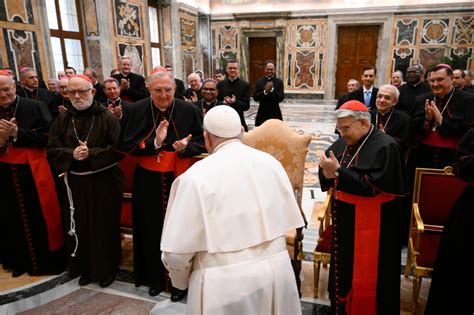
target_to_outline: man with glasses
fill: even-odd
[[[11,271],[13,277],[18,277],[27,272],[31,275],[40,275],[63,272],[65,266],[64,262],[64,235],[61,220],[61,212],[59,203],[55,193],[54,179],[49,165],[45,157],[45,149],[52,116],[44,105],[37,101],[17,96],[15,82],[6,71],[0,71],[0,199],[2,203],[0,214],[0,257],[4,269]]]
[[[64,181],[66,185],[67,193],[65,209],[66,214],[68,259],[69,273],[71,277],[80,276],[79,285],[86,285],[91,282],[99,282],[100,287],[107,287],[114,281],[121,255],[120,224],[120,216],[124,177],[117,163],[123,158],[123,154],[117,151],[120,133],[120,125],[114,115],[94,100],[94,89],[91,81],[86,75],[72,75],[69,80],[67,90],[72,106],[68,111],[58,117],[53,124],[47,148],[47,157],[60,172],[64,172]]]
[[[283,81],[280,79],[275,77],[275,70],[276,66],[273,61],[267,61],[265,65],[265,77],[258,79],[256,83],[253,97],[255,101],[260,103],[255,120],[255,126],[259,126],[269,119],[277,119],[282,120],[282,116],[279,104],[284,100],[284,90]]]
[[[203,81],[201,89],[201,93],[202,99],[198,100],[199,101],[192,103],[196,105],[203,116],[212,108],[218,105],[223,105],[223,103],[217,99],[218,93],[217,85],[218,83],[217,81],[211,78],[208,78]]]
[[[223,80],[218,83],[218,91],[219,89],[218,99],[226,105],[230,106],[236,110],[240,117],[242,126],[243,126],[245,131],[248,131],[248,127],[245,121],[243,113],[250,108],[250,102],[249,87],[249,83],[239,78],[239,74],[240,76],[239,64],[237,60],[229,60],[227,64],[227,77]]]
[[[146,285],[150,287],[149,294],[154,297],[167,288],[167,279],[165,269],[161,261],[160,243],[164,216],[166,211],[169,193],[171,185],[176,176],[185,171],[190,164],[189,158],[205,151],[203,140],[202,117],[196,106],[174,98],[175,90],[175,83],[171,74],[162,68],[157,68],[147,80],[150,97],[135,103],[121,121],[123,127],[122,146],[124,151],[138,157],[138,162],[134,172],[133,192],[132,196],[134,264],[135,286]],[[177,301],[185,297],[187,293],[174,289],[171,297],[172,301]]]
[[[400,267],[401,261],[400,238],[400,209],[397,197],[406,194],[406,177],[402,150],[396,141],[370,123],[370,114],[366,106],[358,101],[348,101],[336,111],[336,127],[342,136],[321,156],[319,175],[322,191],[334,188],[332,211],[333,234],[332,239],[331,267],[329,285],[331,304],[334,313],[342,314],[348,305],[358,314],[398,314],[400,299]]]

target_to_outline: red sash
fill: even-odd
[[[376,293],[380,228],[381,205],[386,202],[395,199],[396,196],[383,193],[373,197],[364,197],[337,191],[334,199],[355,205],[355,219],[354,252],[353,270],[352,287],[347,296],[342,299],[346,301],[346,310],[348,314],[355,315],[369,315],[376,314]]]
[[[45,157],[45,148],[21,148],[10,146],[8,154],[0,155],[0,162],[15,164],[29,164],[33,176],[44,218],[46,223],[48,236],[48,244],[51,251],[58,249],[64,242],[64,235],[61,220],[61,212],[59,203],[57,197],[54,180],[48,163]]]
[[[142,156],[138,157],[138,164],[142,167],[148,170],[162,172],[174,172],[175,176],[176,177],[180,175],[186,171],[192,164],[190,158],[179,158],[176,152],[161,151],[159,154],[159,162],[157,156]]]
[[[445,137],[438,135],[440,134],[436,131],[429,131],[421,140],[422,143],[428,145],[436,147],[446,148],[450,149],[454,149],[457,147],[458,139],[449,137]]]

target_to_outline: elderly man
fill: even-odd
[[[359,82],[355,79],[350,79],[347,84],[347,93],[343,94],[339,97],[338,102],[336,108],[337,109],[348,100],[348,97],[349,93],[353,92],[359,89]]]
[[[120,83],[121,93],[121,98],[127,101],[131,102],[135,102],[146,98],[148,94],[146,87],[144,78],[141,75],[131,72],[132,63],[130,57],[125,56],[120,58],[119,63],[119,67],[120,73],[112,76],[114,78]]]
[[[104,87],[98,80],[98,76],[96,70],[92,68],[86,68],[83,73],[86,76],[92,81],[93,87],[95,89],[94,100],[99,103],[100,103],[104,102],[107,98],[104,92]]]
[[[135,103],[121,121],[123,128],[123,149],[133,155],[138,156],[138,162],[134,174],[132,209],[133,220],[134,272],[136,286],[145,285],[150,286],[149,293],[152,297],[166,289],[167,280],[164,266],[161,261],[160,241],[162,228],[168,200],[170,186],[177,175],[185,170],[189,165],[189,157],[195,156],[205,151],[202,136],[202,116],[196,107],[178,99],[174,99],[175,85],[173,78],[166,70],[158,70],[146,80],[151,97]],[[184,293],[174,290],[172,300],[178,300],[184,297]]]
[[[199,101],[192,103],[196,105],[203,116],[212,108],[218,105],[223,105],[223,103],[217,99],[218,93],[217,85],[217,81],[211,78],[209,78],[204,80],[202,84],[201,91],[202,99],[198,100]]]
[[[183,93],[184,97],[187,101],[195,102],[199,101],[202,97],[201,93],[202,83],[200,76],[196,73],[192,73],[188,75],[187,81],[189,85],[189,89],[188,87]]]
[[[401,70],[397,70],[392,73],[390,81],[390,84],[398,88],[404,84],[406,84],[405,83],[403,79],[403,73]]]
[[[412,119],[413,128],[421,143],[419,148],[415,151],[415,167],[442,168],[452,164],[454,150],[458,141],[467,131],[474,122],[474,94],[455,89],[452,82],[453,78],[453,72],[450,66],[445,64],[439,64],[433,68],[430,74],[430,87],[432,91],[421,95],[417,98],[413,112]]]
[[[115,79],[110,77],[104,81],[104,92],[106,96],[106,100],[102,104],[108,108],[118,119],[122,118],[124,112],[126,112],[131,103],[125,101],[120,98],[120,86],[119,82]]]
[[[49,78],[46,83],[47,83],[47,89],[51,92],[55,94],[56,96],[59,95],[59,91],[58,80],[53,78]]]
[[[54,99],[49,102],[48,106],[53,119],[57,117],[60,113],[62,113],[66,111],[72,106],[70,102],[68,92],[67,94],[67,89],[69,78],[67,76],[58,81],[58,86],[60,94],[55,97]]]
[[[39,80],[36,69],[26,67],[21,69],[20,74],[20,79],[21,87],[17,91],[18,96],[27,98],[42,102],[46,106],[55,96],[53,93],[45,89],[39,87]]]
[[[227,77],[223,80],[218,83],[218,91],[219,89],[218,99],[225,104],[230,106],[236,110],[240,117],[242,126],[243,126],[245,131],[248,131],[248,128],[244,118],[244,111],[247,111],[250,107],[249,84],[245,80],[240,79],[239,74],[240,76],[239,64],[237,60],[229,60],[227,64]]]
[[[93,99],[95,91],[89,78],[84,75],[72,75],[68,84],[68,92],[72,107],[67,112],[56,119],[52,127],[47,149],[47,156],[57,169],[65,173],[65,182],[67,190],[69,214],[65,221],[70,228],[67,237],[69,274],[73,277],[80,276],[79,285],[86,285],[91,282],[99,282],[100,287],[107,287],[114,281],[121,255],[120,226],[120,215],[123,190],[123,174],[118,165],[123,155],[116,150],[120,134],[120,126],[118,120],[107,110]]]
[[[186,88],[185,89],[185,85],[183,81],[175,77],[174,74],[173,67],[170,65],[166,65],[165,68],[174,78],[175,84],[176,84],[176,88],[174,97],[177,98],[185,100],[183,94]]]
[[[45,158],[44,148],[46,144],[51,121],[51,116],[49,112],[40,102],[16,96],[15,81],[6,72],[0,71],[0,199],[2,203],[0,214],[0,253],[4,269],[13,271],[12,276],[17,277],[26,272],[32,275],[38,275],[62,272],[64,268],[64,252],[63,248],[64,236],[62,227],[60,206],[55,193],[54,180],[48,163]]]
[[[400,208],[396,197],[406,193],[406,176],[402,150],[394,139],[381,131],[370,123],[370,114],[366,106],[358,101],[348,101],[336,111],[337,120],[336,124],[341,136],[321,157],[319,175],[322,191],[335,187],[332,215],[333,226],[330,280],[329,286],[331,303],[334,313],[343,315],[346,308],[350,307],[354,314],[398,314],[400,301],[400,265],[401,261],[400,240]]]
[[[163,253],[163,262],[168,269],[174,286],[181,289],[189,288],[187,314],[300,314],[301,310],[295,280],[285,242],[285,231],[304,225],[287,175],[281,164],[270,155],[244,145],[241,141],[243,131],[237,111],[227,106],[217,106],[209,111],[204,118],[204,135],[209,157],[197,163],[172,184],[168,211],[166,215],[161,246]],[[253,185],[241,185],[239,178],[246,178]]]
[[[282,120],[282,116],[279,104],[284,98],[284,90],[283,81],[280,79],[275,77],[275,69],[276,65],[272,60],[265,63],[265,76],[256,81],[253,97],[255,101],[260,103],[255,120],[255,126],[259,126],[267,120],[270,119],[277,119]]]
[[[380,87],[377,94],[376,105],[376,109],[371,109],[371,121],[374,126],[383,132],[393,137],[405,151],[409,148],[411,135],[410,128],[410,117],[406,114],[395,109],[399,95],[399,90],[391,84],[387,84]]]
[[[367,108],[371,109],[376,107],[375,106],[376,97],[378,90],[375,86],[374,88],[374,84],[376,77],[376,70],[375,66],[368,66],[363,69],[363,73],[361,77],[363,83],[363,87],[356,90],[352,92],[347,94],[347,97],[339,99],[336,109],[337,109],[345,102],[351,100],[357,100],[365,104]]]

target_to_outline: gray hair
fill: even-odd
[[[36,69],[35,69],[31,67],[25,67],[20,70],[20,78],[24,78],[26,77],[28,73],[33,71],[37,73]]]
[[[348,81],[348,85],[350,82],[355,82],[355,83],[358,89],[359,87],[359,81],[356,79],[351,79]]]
[[[393,77],[393,74],[398,73],[399,73],[400,76],[402,81],[404,80],[403,72],[401,70],[397,70],[393,72],[392,75]]]
[[[355,120],[361,120],[365,119],[370,125],[371,121],[371,116],[370,112],[357,111],[346,109],[339,109],[335,111],[336,118],[352,117],[354,121]]]
[[[398,89],[394,86],[390,84],[385,84],[381,86],[380,85],[379,90],[383,88],[385,88],[391,90],[397,100],[399,99],[400,93]]]

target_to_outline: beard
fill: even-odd
[[[76,110],[81,111],[88,109],[93,103],[93,98],[89,98],[91,99],[83,100],[70,100],[72,105]]]

